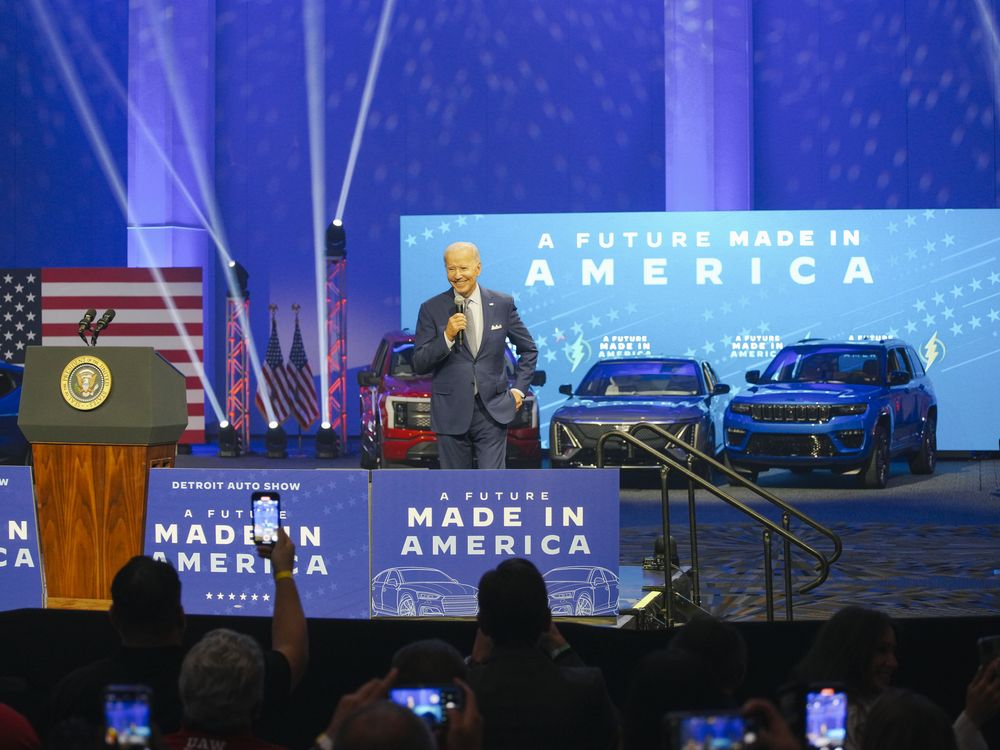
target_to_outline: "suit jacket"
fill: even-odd
[[[509,425],[516,413],[514,397],[509,392],[512,386],[527,394],[537,361],[537,346],[519,316],[511,296],[479,286],[482,303],[482,338],[475,358],[467,345],[447,345],[444,335],[448,320],[455,312],[454,293],[451,289],[424,302],[419,311],[414,343],[414,369],[419,374],[431,374],[433,378],[431,404],[431,427],[436,433],[462,434],[468,431],[472,419],[476,387],[489,414],[500,423]],[[513,384],[509,384],[505,369],[506,339],[513,343],[518,355]]]
[[[471,666],[468,680],[475,693],[478,706],[483,718],[485,750],[560,750],[610,750],[617,746],[618,732],[617,717],[600,670],[596,668],[560,666],[538,647],[512,646],[495,647],[489,661]]]

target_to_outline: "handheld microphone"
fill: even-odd
[[[79,321],[78,328],[78,334],[85,343],[88,343],[86,336],[86,332],[90,329],[90,326],[96,316],[96,310],[92,308],[85,311],[83,318]]]
[[[466,301],[464,297],[459,294],[455,294],[454,300],[456,307],[456,312],[464,314]],[[465,341],[464,330],[460,330],[455,337],[455,342],[457,346],[463,346]]]
[[[92,332],[91,345],[96,345],[96,341],[101,331],[109,326],[116,314],[114,309],[108,309],[102,316],[94,326]]]

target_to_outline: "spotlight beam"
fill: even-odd
[[[382,59],[396,0],[385,0],[379,22],[372,56],[369,66],[348,160],[335,214],[335,218],[342,219],[359,151],[361,146],[362,138]]]
[[[323,0],[304,0],[303,9],[309,142],[310,146],[310,170],[312,194],[312,237],[314,257],[314,274],[317,330],[320,356],[321,403],[322,421],[328,422],[330,418],[327,394],[329,386],[329,375],[326,359],[328,347],[326,320],[325,278],[325,256],[326,191],[324,167],[325,163],[325,46],[323,40],[325,18]]]
[[[110,149],[77,73],[65,50],[44,0],[30,0],[34,12],[49,46],[52,51],[64,83],[100,165],[119,207],[129,224],[133,223],[132,211],[128,201],[124,182],[111,155]],[[139,246],[150,264],[150,270],[161,292],[162,297],[206,394],[214,413],[218,416],[223,414],[219,401],[209,382],[203,366],[175,306],[166,291],[166,286],[159,268],[152,264],[152,254],[143,234],[139,233]]]

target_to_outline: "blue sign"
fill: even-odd
[[[398,616],[474,616],[478,610],[477,585],[482,574],[510,557],[529,558],[546,578],[550,605],[555,615],[609,615],[618,611],[619,516],[618,469],[539,470],[381,471],[372,473],[372,614]]]
[[[549,418],[563,401],[556,384],[578,384],[591,365],[602,358],[676,354],[708,360],[734,391],[744,386],[744,371],[763,368],[783,346],[810,337],[837,339],[899,337],[915,347],[933,382],[939,405],[938,447],[952,450],[995,449],[1000,403],[989,385],[1000,361],[1000,209],[930,209],[922,210],[866,210],[560,214],[401,217],[401,326],[413,328],[422,301],[448,288],[441,255],[448,241],[475,241],[483,255],[482,285],[514,295],[520,314],[540,346],[538,366],[547,370],[549,386],[537,389],[543,441],[547,445]]]
[[[368,471],[356,470],[208,470],[171,468],[150,470],[144,554],[173,563],[182,580],[184,609],[191,614],[271,615],[274,588],[269,562],[258,557],[253,542],[250,495],[257,490],[279,493],[281,522],[297,547],[295,576],[307,617],[365,619],[369,618]]]
[[[29,467],[0,467],[0,546],[0,590],[4,591],[0,599],[0,611],[26,608],[40,608],[43,604],[43,591],[41,561],[31,471]]]

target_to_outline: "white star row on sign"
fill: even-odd
[[[252,602],[261,599],[266,602],[271,600],[269,594],[258,595],[256,593],[249,596],[245,593],[236,594],[231,592],[228,595],[221,592],[214,594],[211,592],[206,592],[206,600],[224,600],[235,601],[237,598],[241,601],[245,601],[249,598]]]

